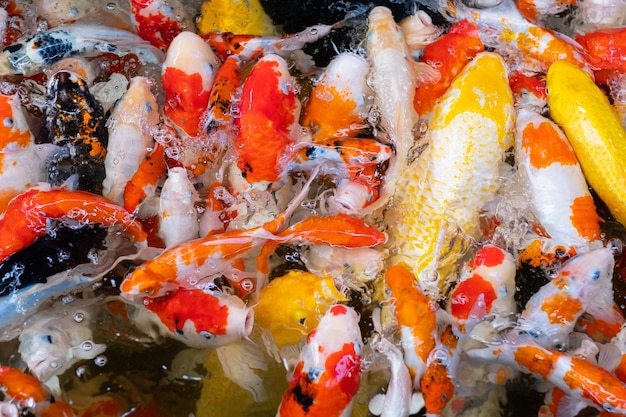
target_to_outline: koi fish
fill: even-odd
[[[475,23],[471,23],[466,20],[461,20],[450,27],[449,31],[434,42],[426,46],[423,50],[421,61],[426,63],[439,73],[439,77],[422,81],[416,88],[413,104],[416,111],[422,118],[431,113],[438,99],[446,92],[453,80],[461,71],[465,65],[479,53],[484,51],[484,46],[479,36],[479,28]]]
[[[516,127],[516,151],[518,170],[529,185],[532,203],[536,211],[536,215],[542,227],[550,238],[558,244],[584,251],[595,242],[600,242],[601,236],[600,224],[602,220],[596,211],[595,205],[575,154],[565,135],[556,124],[531,110],[521,109],[517,112]]]
[[[561,126],[575,152],[588,183],[607,206],[612,215],[622,224],[626,224],[626,172],[619,167],[626,156],[626,133],[615,113],[612,110],[608,99],[588,74],[568,62],[555,62],[550,68],[547,75],[548,103],[552,119]]]
[[[152,148],[155,146],[152,134],[159,122],[158,106],[154,94],[150,91],[152,83],[145,77],[134,77],[127,91],[115,107],[107,123],[108,131],[108,142],[104,165],[106,173],[103,183],[103,195],[121,206],[124,202],[124,189]]]
[[[106,52],[122,55],[131,51],[139,57],[142,62],[157,64],[162,62],[163,58],[161,53],[138,36],[130,32],[102,25],[92,24],[75,23],[75,24],[54,28],[47,31],[38,33],[11,45],[5,46],[0,55],[0,75],[15,75],[30,76],[39,72],[44,68],[64,58],[75,55],[94,56]]]
[[[277,55],[266,55],[255,64],[243,85],[238,123],[239,132],[235,140],[235,146],[237,157],[237,165],[246,181],[250,184],[272,182],[279,178],[281,162],[288,146],[295,141],[301,106],[296,94],[296,81],[289,73],[286,61]],[[271,142],[266,141],[268,137],[272,138]]]
[[[529,299],[519,320],[520,330],[530,334],[542,346],[551,347],[564,346],[567,342],[566,338],[573,330],[577,320],[593,304],[607,305],[612,309],[612,293],[611,280],[615,261],[609,248],[601,248],[581,254],[567,261],[554,279],[546,284]]]
[[[294,34],[289,34],[281,37],[275,36],[259,36],[247,34],[240,34],[229,32],[223,32],[211,31],[200,35],[222,59],[226,59],[229,55],[236,55],[244,62],[248,62],[263,56],[272,55],[277,55],[283,57],[288,57],[293,52],[302,49],[306,44],[316,42],[330,33],[333,28],[340,26],[340,22],[333,25],[314,25]]]
[[[203,3],[200,9],[200,15],[196,22],[199,33],[204,34],[211,32],[223,33],[228,32],[239,34],[243,34],[261,36],[269,36],[276,35],[277,30],[269,16],[265,12],[259,0],[251,0],[244,3],[234,2],[227,0],[213,0]]]
[[[152,151],[141,162],[137,170],[131,178],[125,185],[123,194],[124,208],[130,213],[134,213],[145,200],[155,195],[157,184],[165,174],[167,170],[167,164],[165,158],[165,150],[164,146],[157,142]]]
[[[515,4],[520,12],[529,22],[536,23],[547,15],[553,16],[563,12],[569,8],[576,6],[577,2],[576,0],[516,0]]]
[[[415,279],[414,275],[406,268],[400,265],[394,265],[385,271],[385,282],[391,291],[390,298],[393,305],[393,310],[400,329],[401,341],[404,354],[404,360],[409,369],[413,383],[413,387],[417,389],[426,369],[426,362],[432,350],[435,346],[436,310],[430,298],[424,294]]]
[[[60,146],[60,150],[53,154],[49,162],[48,175],[51,185],[61,185],[73,174],[78,174],[78,189],[98,194],[102,194],[102,183],[106,175],[104,163],[107,151],[108,135],[105,125],[106,119],[101,105],[90,92],[86,81],[73,72],[61,71],[52,76],[48,84],[46,96],[49,103],[46,107],[42,136],[43,143],[50,143]]]
[[[165,97],[164,112],[165,116],[188,135],[194,137],[198,135],[201,117],[207,108],[211,88],[220,63],[213,51],[199,36],[192,32],[185,31],[180,33],[174,38],[166,56],[161,76]]]
[[[316,329],[307,336],[307,342],[300,355],[299,360],[291,376],[288,388],[283,396],[276,415],[277,417],[314,416],[326,417],[337,416],[346,417],[351,415],[352,403],[360,385],[362,340],[359,325],[359,316],[353,309],[336,303],[327,310]]]
[[[168,170],[168,177],[163,185],[159,199],[159,235],[163,240],[167,248],[199,237],[199,230],[198,213],[196,210],[195,205],[198,200],[198,194],[188,177],[186,169],[181,167],[175,167]]]
[[[170,46],[177,35],[186,30],[192,30],[194,27],[193,20],[188,16],[182,3],[177,0],[131,0],[131,22],[137,35],[162,51],[166,51]]]
[[[539,75],[528,75],[515,71],[509,74],[509,82],[514,98],[515,109],[525,108],[536,112],[542,114],[547,103],[547,99],[545,81],[544,77]]]
[[[0,94],[0,116],[2,120],[0,127],[0,136],[1,140],[0,147],[0,212],[4,212],[7,205],[12,198],[46,178],[44,163],[36,149],[33,135],[28,125],[17,94],[11,95]]]
[[[608,84],[609,80],[615,73],[622,74],[626,73],[626,28],[622,28],[608,29],[593,31],[575,37],[575,39],[583,48],[590,65],[594,72],[596,84]]]
[[[278,348],[296,343],[306,335],[316,328],[323,313],[333,304],[348,300],[345,296],[338,290],[331,276],[318,276],[308,272],[292,270],[280,277],[275,278],[259,293],[259,302],[254,306],[256,321],[259,325],[270,332]]]
[[[468,356],[474,360],[491,363],[496,362],[520,371],[528,373],[541,380],[549,382],[560,389],[573,398],[584,401],[588,404],[609,412],[622,415],[626,415],[626,385],[607,370],[584,359],[541,346],[528,337],[518,339],[514,338],[508,342],[498,343],[484,349],[473,349],[467,352]]]
[[[580,68],[587,68],[587,64],[581,47],[570,38],[562,34],[541,27],[527,21],[517,9],[513,0],[503,0],[499,5],[484,9],[476,9],[468,8],[459,1],[449,2],[442,12],[450,14],[455,22],[460,20],[465,19],[478,25],[480,29],[480,36],[485,46],[493,48],[507,58],[507,62],[511,63],[511,69],[524,72],[544,73],[552,63],[558,61],[566,61]]]
[[[155,313],[170,332],[171,336],[191,347],[201,348],[225,346],[249,335],[254,322],[254,310],[250,308],[237,296],[224,294],[219,292],[201,289],[190,289],[180,288],[161,297],[151,298],[144,298],[143,304],[146,309]]]
[[[483,205],[494,198],[498,184],[499,166],[505,151],[512,145],[513,111],[513,100],[503,59],[495,53],[483,52],[465,66],[435,107],[427,134],[428,146],[398,180],[395,210],[387,215],[391,240],[398,249],[391,257],[391,262],[407,264],[412,270],[426,294],[434,298],[447,293],[449,284],[464,250],[464,239],[478,235],[479,215]]]
[[[324,71],[320,79],[316,83],[310,95],[303,112],[301,124],[310,127],[313,132],[313,141],[318,142],[337,137],[348,137],[355,136],[368,127],[367,118],[372,99],[373,93],[366,80],[370,67],[369,63],[363,58],[353,53],[342,53],[334,57]]]
[[[74,221],[82,224],[89,223],[97,223],[106,226],[122,225],[124,231],[133,237],[136,243],[143,244],[146,239],[146,235],[141,226],[129,213],[106,198],[82,191],[30,189],[12,199],[8,205],[4,214],[0,219],[0,262],[4,261],[9,256],[30,245],[39,237],[45,235],[48,229],[47,224],[48,219],[56,219]]]

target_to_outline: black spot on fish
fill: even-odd
[[[22,49],[23,45],[19,43],[11,45],[10,45],[4,48],[3,51],[3,52],[14,53]]]
[[[45,65],[50,65],[65,57],[70,56],[74,54],[72,43],[69,41],[70,37],[68,33],[62,31],[54,34],[46,33],[41,33],[36,35],[32,38],[33,44],[36,48],[41,58]]]
[[[297,403],[302,407],[303,411],[308,412],[310,407],[314,404],[314,399],[310,396],[304,393],[300,385],[297,385],[293,388],[292,393],[295,398]]]

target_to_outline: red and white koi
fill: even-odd
[[[551,63],[558,61],[567,61],[580,68],[587,68],[587,63],[581,47],[570,38],[562,34],[541,27],[527,21],[517,9],[513,0],[503,0],[499,5],[484,9],[473,9],[463,5],[461,1],[449,1],[445,11],[453,16],[454,21],[466,19],[477,24],[480,28],[480,36],[486,47],[491,47],[504,56],[511,65],[512,70],[535,73],[546,72]]]
[[[247,306],[239,297],[207,289],[190,289],[180,288],[163,296],[154,298],[144,298],[143,306],[157,315],[159,319],[168,329],[172,337],[192,347],[199,348],[213,348],[225,346],[247,336],[251,333],[254,321],[254,313],[252,308]]]
[[[45,235],[48,229],[47,224],[49,219],[58,219],[79,224],[96,223],[108,226],[120,225],[124,232],[132,236],[137,244],[145,244],[146,234],[139,223],[125,210],[104,197],[82,191],[70,191],[62,189],[47,190],[35,188],[20,194],[10,201],[4,214],[0,219],[0,262],[16,252],[30,245],[40,236]]]
[[[353,137],[369,126],[367,121],[368,113],[372,103],[373,92],[367,83],[367,78],[370,68],[369,63],[363,58],[353,53],[340,53],[332,59],[315,85],[306,104],[302,117],[301,125],[310,127],[313,132],[313,141],[318,142],[337,137]]]
[[[279,406],[276,417],[316,416],[323,417],[350,417],[354,397],[359,389],[361,373],[361,353],[363,346],[359,324],[359,316],[351,307],[338,304],[330,307],[321,319],[319,325],[307,338],[307,342],[300,355],[299,360],[291,376],[288,387]]]
[[[547,234],[555,244],[573,248],[577,251],[587,251],[594,243],[601,244],[601,235],[600,224],[602,220],[597,213],[595,205],[576,155],[563,132],[555,123],[531,110],[521,109],[517,112],[516,151],[518,170],[524,180],[529,184],[530,196],[538,221]]]
[[[168,177],[162,187],[159,199],[159,235],[163,240],[167,248],[199,237],[199,229],[198,212],[195,206],[199,199],[198,194],[188,177],[187,169],[180,167],[169,168]]]
[[[583,313],[593,305],[608,306],[607,313],[611,314],[613,305],[611,281],[613,270],[615,263],[611,250],[607,248],[600,248],[576,256],[565,263],[557,276],[533,295],[527,303],[519,321],[519,330],[529,334],[541,345],[548,347],[566,346],[568,336],[573,330],[577,320]]]
[[[491,363],[495,362],[503,364],[516,370],[528,373],[543,381],[548,381],[575,399],[579,399],[602,410],[621,415],[626,415],[626,385],[607,370],[585,359],[540,346],[529,337],[519,338],[512,336],[512,340],[501,343],[496,343],[484,349],[474,349],[467,352],[468,356],[473,360]]]
[[[289,73],[288,66],[284,59],[277,55],[265,55],[254,66],[244,83],[239,109],[241,114],[237,120],[239,132],[235,140],[235,150],[238,168],[248,184],[260,183],[265,185],[278,179],[282,160],[291,144],[293,144],[298,136],[301,105],[296,93],[297,82]],[[273,138],[269,143],[267,138]]]
[[[536,112],[542,114],[547,104],[547,100],[545,80],[542,75],[528,75],[516,71],[509,73],[509,82],[514,98],[515,109],[525,108]]]
[[[507,77],[507,70],[501,57],[495,53],[483,52],[465,66],[435,107],[427,136],[428,146],[397,181],[396,204],[394,212],[388,215],[391,242],[398,248],[391,256],[391,262],[404,263],[410,267],[426,293],[436,299],[441,293],[446,294],[456,272],[467,238],[477,237],[480,212],[484,204],[494,199],[498,187],[499,167],[505,152],[512,144],[513,114],[513,100]],[[391,218],[395,212],[398,218]]]
[[[57,27],[44,32],[40,32],[32,36],[5,47],[0,54],[0,75],[14,75],[31,76],[41,71],[46,67],[64,58],[75,55],[94,56],[107,52],[122,55],[131,51],[135,54],[145,63],[160,64],[163,59],[161,52],[133,33],[123,30],[96,24],[75,23],[71,25]]]
[[[124,189],[150,151],[155,145],[152,134],[157,127],[160,118],[156,99],[151,90],[152,83],[145,77],[135,77],[131,82],[127,91],[115,107],[107,123],[109,134],[106,157],[104,161],[106,176],[103,182],[103,195],[121,206],[124,202]]]
[[[608,84],[612,78],[621,76],[626,73],[626,27],[620,27],[622,28],[606,29],[586,33],[575,37],[575,39],[583,48],[590,65],[594,72],[596,84]]]
[[[162,51],[166,51],[169,47],[175,37],[185,30],[189,31],[194,29],[195,26],[192,18],[189,17],[182,2],[178,0],[131,0],[131,23],[134,27],[137,34],[143,39]]]
[[[33,186],[38,182],[44,180],[47,176],[44,163],[36,149],[33,135],[28,125],[17,94],[10,95],[0,94],[0,115],[2,119],[0,125],[0,212],[4,212],[9,201],[15,196]]]
[[[123,194],[124,208],[130,213],[135,213],[142,203],[156,194],[157,184],[164,176],[167,170],[167,164],[165,158],[165,150],[164,146],[157,142],[151,152],[145,157],[132,177],[125,185]]]
[[[162,71],[161,78],[165,95],[164,114],[168,119],[189,136],[194,137],[198,135],[200,127],[200,120],[208,105],[211,88],[220,63],[215,54],[199,35],[188,31],[184,31],[177,35],[168,49]]]

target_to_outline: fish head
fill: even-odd
[[[0,149],[2,153],[14,151],[28,147],[33,141],[33,137],[31,133],[25,117],[20,105],[20,101],[17,94],[11,95],[0,94]]]
[[[52,377],[61,373],[71,365],[70,361],[72,357],[72,344],[68,335],[57,320],[53,320],[44,325],[29,329],[23,332],[20,336],[20,343],[18,351],[30,370],[32,374],[42,381],[46,381]]]

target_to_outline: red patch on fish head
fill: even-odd
[[[476,308],[476,303],[482,294],[485,307],[485,313],[489,312],[493,302],[497,296],[492,284],[479,275],[475,274],[470,277],[459,284],[453,291],[450,304],[451,314],[458,319],[463,320],[467,320],[472,310]]]
[[[471,264],[472,269],[477,267],[483,265],[487,267],[494,267],[498,265],[502,264],[505,258],[505,252],[501,249],[495,246],[490,245],[486,245],[477,252]]]
[[[347,314],[348,310],[347,309],[344,305],[333,305],[329,310],[330,313],[336,316],[340,315],[344,315]]]

